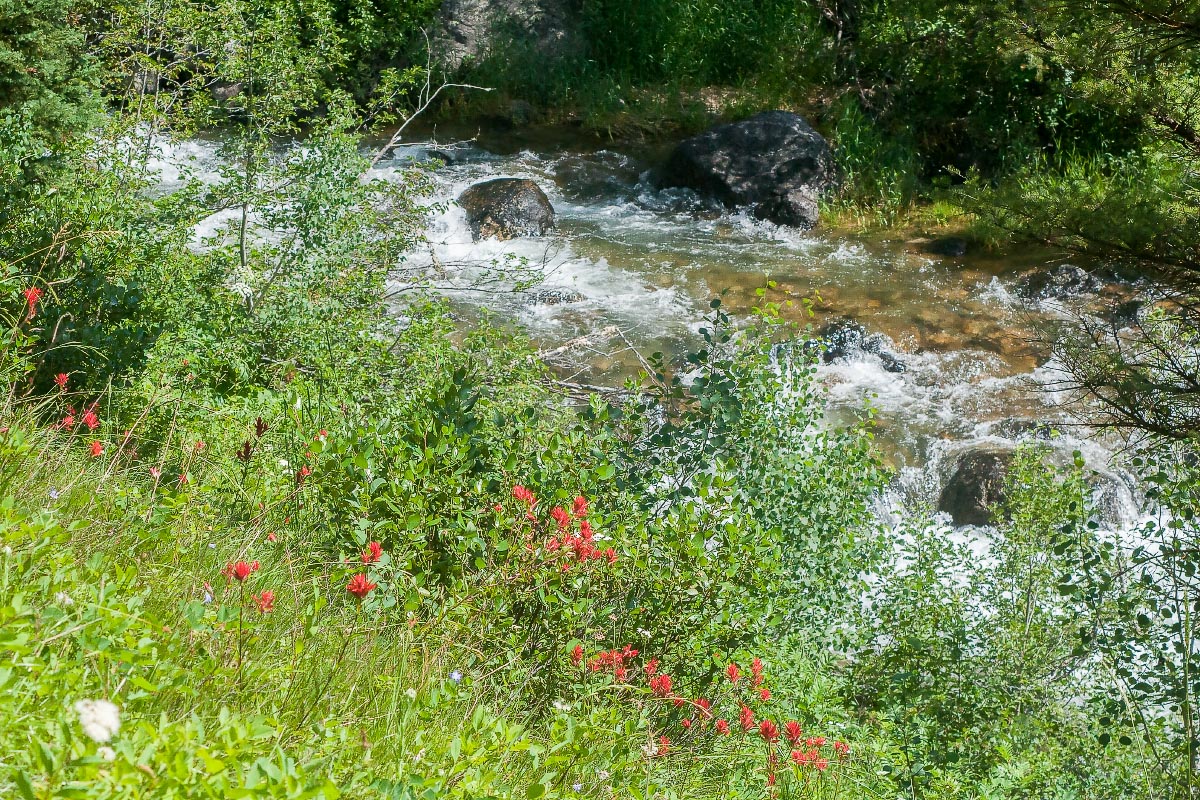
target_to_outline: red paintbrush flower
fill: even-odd
[[[368,548],[361,556],[362,563],[367,564],[376,563],[381,559],[382,553],[382,547],[380,543],[376,541],[372,541],[368,543]]]
[[[267,590],[253,597],[259,612],[264,614],[272,610],[275,597],[273,591]]]
[[[30,287],[22,291],[27,304],[27,319],[31,319],[37,314],[37,306],[43,295],[43,290],[38,287]]]
[[[352,577],[347,586],[347,590],[359,598],[360,600],[365,598],[373,589],[377,588],[377,584],[369,581],[365,574],[359,573]]]

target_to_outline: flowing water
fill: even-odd
[[[933,254],[927,242],[783,228],[714,206],[686,190],[654,190],[648,172],[664,154],[664,148],[608,149],[577,139],[524,140],[503,134],[437,137],[399,146],[372,171],[385,178],[409,161],[438,158],[436,201],[443,207],[431,214],[426,251],[412,256],[409,264],[444,270],[447,295],[464,310],[485,306],[508,316],[550,354],[547,358],[575,382],[616,385],[640,365],[634,349],[678,354],[698,345],[697,331],[713,297],[720,295],[727,310],[744,314],[759,301],[755,291],[773,280],[775,301],[812,299],[814,331],[841,331],[818,373],[828,390],[831,417],[847,419],[869,403],[876,409],[880,447],[899,475],[891,498],[936,497],[960,454],[977,448],[1006,449],[1032,437],[1043,439],[1066,460],[1074,449],[1082,451],[1090,466],[1102,473],[1101,500],[1113,525],[1129,522],[1136,514],[1135,489],[1126,476],[1110,469],[1110,449],[1074,427],[1060,394],[1048,390],[1055,367],[1036,339],[1040,324],[1069,312],[1096,310],[1137,295],[1138,287],[1111,277],[1101,278],[1054,253],[1029,248],[997,254],[976,250],[954,258]],[[472,183],[496,177],[529,177],[546,191],[558,215],[553,237],[473,242],[463,211],[450,202]],[[481,288],[469,281],[517,259],[538,275],[541,283],[518,292],[502,281]],[[197,163],[206,158],[204,143],[191,143]]]

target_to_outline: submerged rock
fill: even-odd
[[[941,491],[938,502],[938,510],[949,514],[955,525],[986,525],[994,521],[990,507],[1004,500],[1003,484],[1013,457],[1012,450],[978,449],[969,451],[959,457],[949,479]]]
[[[502,240],[525,236],[541,236],[554,228],[555,214],[553,207],[543,191],[531,179],[499,178],[476,184],[464,191],[456,201],[466,212],[474,240],[493,237]]]
[[[1018,418],[1009,418],[995,422],[991,428],[992,432],[1003,437],[1016,440],[1025,440],[1032,439],[1044,441],[1050,441],[1057,430],[1052,423],[1046,421]]]
[[[1136,298],[1121,302],[1111,307],[1105,316],[1110,322],[1120,328],[1134,326],[1139,320],[1144,304],[1142,300]]]
[[[583,295],[574,290],[550,288],[548,289],[540,289],[526,294],[525,298],[527,305],[541,305],[552,306],[580,302],[584,299]]]
[[[1048,270],[1037,270],[1023,275],[1017,282],[1016,290],[1019,295],[1027,299],[1055,299],[1062,300],[1086,294],[1098,293],[1104,286],[1104,282],[1080,267],[1068,264],[1062,264]]]
[[[938,238],[925,244],[923,249],[930,254],[948,257],[961,257],[967,254],[969,246],[968,241],[961,237],[955,237],[951,236]]]
[[[907,367],[900,357],[890,350],[888,338],[880,334],[869,334],[862,324],[847,318],[827,323],[817,332],[826,345],[821,357],[825,363],[831,363],[848,360],[856,350],[877,356],[887,372],[902,373],[906,371]]]
[[[656,178],[660,187],[686,187],[715,198],[728,206],[749,206],[756,217],[807,230],[818,222],[818,198],[836,184],[836,170],[829,144],[799,115],[783,111],[768,111],[735,123],[720,125],[678,144]]]

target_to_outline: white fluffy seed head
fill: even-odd
[[[112,748],[107,746],[100,746],[97,750],[97,754],[103,761],[111,762],[115,760],[116,754]]]
[[[76,702],[74,707],[79,716],[79,720],[85,734],[94,741],[102,744],[107,742],[119,731],[120,725],[119,709],[112,703],[106,700],[81,700]]]

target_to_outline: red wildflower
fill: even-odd
[[[779,737],[778,727],[774,722],[768,719],[763,719],[759,725],[759,733],[762,738],[769,743],[775,742]]]
[[[833,747],[839,758],[846,756],[849,752],[850,749],[848,744],[842,741],[836,741],[833,746]]]
[[[274,532],[270,532],[266,537],[268,541],[273,543],[277,541],[277,536]]]
[[[560,529],[565,529],[570,524],[571,518],[568,512],[561,507],[555,506],[551,512],[551,516],[557,524]]]
[[[586,498],[582,496],[578,496],[573,500],[572,512],[574,517],[582,519],[582,518],[586,517],[588,510],[588,502]]]
[[[826,739],[825,737],[808,737],[805,741],[806,746],[813,748],[818,748],[824,746]]]
[[[752,662],[751,666],[752,678],[752,685],[756,687],[761,685],[763,681],[764,670],[763,663],[760,658],[755,657]]]
[[[54,381],[57,386],[60,390],[66,390],[69,379],[69,375],[66,373],[60,373],[55,376]]]
[[[747,706],[742,706],[739,717],[739,721],[742,729],[745,732],[749,732],[755,726],[755,722],[752,710]]]
[[[695,706],[699,708],[703,717],[706,719],[711,719],[712,715],[711,710],[712,704],[707,698],[697,698],[694,702]]]
[[[607,560],[610,565],[617,563],[618,558],[613,548],[607,548],[603,553],[603,555]]]
[[[573,664],[577,666],[582,662],[583,656],[583,650],[582,645],[578,644],[572,649],[571,658]]]
[[[267,590],[253,597],[259,612],[264,614],[272,610],[275,597],[273,591]]]
[[[728,735],[730,732],[730,724],[724,719],[718,719],[715,724],[715,728],[720,735]]]
[[[726,669],[726,674],[731,682],[736,684],[739,680],[741,676],[740,671],[736,663],[730,663]]]
[[[650,688],[655,695],[659,697],[666,697],[670,696],[672,689],[672,679],[669,674],[664,674],[656,676],[650,679],[649,684]]]
[[[245,581],[252,573],[258,570],[260,566],[258,561],[251,563],[239,560],[239,561],[229,563],[222,571],[227,579],[234,578],[241,582]]]
[[[648,677],[653,677],[657,672],[659,664],[658,659],[653,658],[645,663],[644,670]]]
[[[74,427],[76,422],[73,413],[67,413],[60,423],[60,427],[64,429],[69,429]]]
[[[819,771],[823,771],[827,768],[829,763],[827,759],[821,758],[816,758],[812,763]]]
[[[98,441],[95,440],[91,442],[90,449],[91,454],[93,457],[97,457],[101,456],[103,452],[103,448],[102,444]]]
[[[797,721],[788,721],[784,727],[784,733],[789,743],[794,747],[798,745],[802,735],[802,727]]]
[[[767,777],[767,788],[774,787],[776,784],[776,776],[774,772],[768,772]]]
[[[692,719],[686,719],[681,720],[681,725],[686,729],[690,730],[693,724]]]
[[[614,669],[614,675],[616,679],[623,682],[627,680],[628,674],[627,668],[623,665],[617,665]]]
[[[178,476],[177,481],[179,485],[183,485],[188,483],[188,477],[186,473],[180,473]]]
[[[503,509],[502,504],[496,503],[491,509],[496,513],[502,513]]]
[[[537,502],[534,494],[524,486],[520,485],[515,485],[512,490],[513,497],[532,508]]]
[[[36,314],[37,310],[37,306],[43,295],[43,290],[38,287],[31,287],[24,290],[23,292],[27,305],[28,311],[27,318],[32,319]]]
[[[376,541],[372,541],[367,544],[368,549],[362,553],[361,559],[363,564],[369,564],[378,562],[381,558],[382,554],[382,547],[380,543]]]
[[[296,483],[299,485],[303,484],[304,480],[311,474],[311,470],[308,465],[304,465],[296,474]]]
[[[762,701],[768,701],[771,696],[769,689],[763,688],[759,693],[760,697]]]
[[[580,537],[586,542],[590,542],[593,540],[594,534],[593,530],[590,524],[587,520],[582,520],[579,527]]]
[[[377,588],[377,584],[369,581],[365,574],[359,573],[352,577],[347,586],[347,590],[359,598],[360,600],[365,598],[371,591]]]
[[[87,426],[89,430],[95,430],[100,424],[97,416],[93,408],[89,408],[83,413],[82,422]]]
[[[152,477],[156,480],[160,479],[161,474],[161,470],[157,467],[150,467],[149,472]]]
[[[659,737],[659,742],[656,754],[658,756],[664,756],[669,752],[670,746],[670,739],[664,735]]]
[[[795,749],[790,754],[792,761],[798,766],[804,766],[808,761],[808,755],[801,750]]]
[[[686,702],[684,698],[676,696],[672,698],[673,705],[677,708],[681,708]]]
[[[206,447],[206,443],[202,440],[197,440],[194,445],[194,450],[198,452],[203,451]]]

